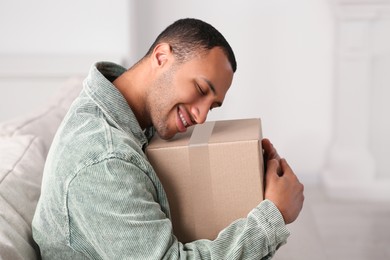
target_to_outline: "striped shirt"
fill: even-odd
[[[271,201],[265,200],[250,212],[247,217],[236,221],[224,229],[215,240],[199,240],[185,244],[180,242],[173,234],[167,197],[155,172],[144,154],[145,147],[153,133],[152,129],[142,130],[127,102],[111,82],[126,70],[114,63],[102,62],[92,66],[80,96],[75,100],[63,121],[54,139],[46,162],[42,185],[42,191],[33,221],[33,237],[39,246],[43,259],[220,259],[270,259],[279,247],[285,243],[289,234],[280,212]]]

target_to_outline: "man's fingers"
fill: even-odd
[[[270,145],[271,144],[269,139],[265,138],[263,138],[262,141],[262,145],[264,149]]]
[[[268,162],[267,167],[266,178],[269,179],[277,178],[281,169],[280,170],[280,165],[278,160],[274,159],[273,159],[269,161]]]
[[[280,158],[280,166],[284,174],[285,171],[286,172],[292,172],[291,168],[287,162],[286,159],[282,158],[281,160]]]
[[[287,159],[282,158],[280,161],[280,167],[283,174],[284,175],[288,176],[292,176],[296,178],[297,178],[290,166],[286,160]]]
[[[263,139],[262,140],[262,146],[264,150],[265,159],[268,160],[275,159],[279,160],[280,158],[280,157],[273,145],[270,141],[269,139],[265,138]]]

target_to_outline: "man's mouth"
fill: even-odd
[[[188,124],[186,120],[180,110],[179,111],[179,116],[184,126],[187,127],[188,125]]]

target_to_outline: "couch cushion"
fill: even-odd
[[[0,137],[0,259],[36,259],[36,246],[32,239],[31,226],[31,222],[40,193],[40,188],[42,175],[46,152],[45,145],[41,138],[31,135],[19,135],[10,137]]]
[[[2,123],[0,125],[0,136],[11,136],[29,134],[41,137],[44,143],[45,150],[47,153],[55,133],[68,109],[71,104],[81,91],[83,79],[76,77],[68,80],[61,86],[54,96],[49,99],[47,103],[43,104],[40,108],[25,116],[16,118]]]
[[[55,95],[38,109],[23,117],[16,118],[0,124],[0,259],[36,259],[38,251],[37,247],[32,238],[31,224],[40,192],[41,182],[45,160],[54,135],[73,100],[77,97],[82,88],[82,78],[74,78],[65,82]]]

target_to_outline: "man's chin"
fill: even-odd
[[[157,128],[156,131],[159,137],[164,140],[169,140],[173,138],[176,134],[176,132],[161,131],[160,132]]]

